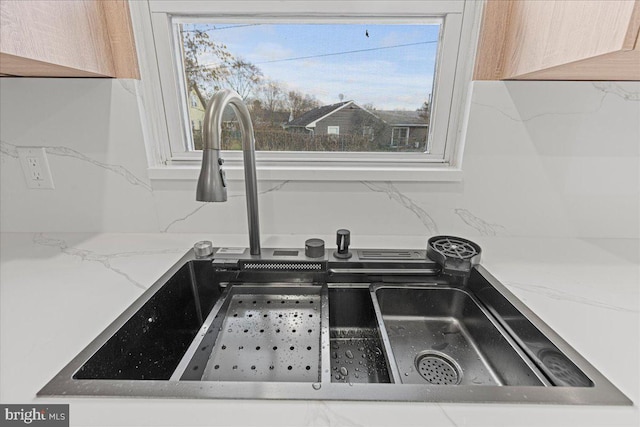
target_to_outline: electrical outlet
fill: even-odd
[[[54,186],[52,177],[48,162],[45,148],[18,147],[17,150],[26,181],[29,188],[40,189],[54,189]]]

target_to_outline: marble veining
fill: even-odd
[[[137,91],[136,80],[130,79],[117,79],[114,81],[118,82],[121,87],[127,92],[131,94],[137,98],[140,98],[139,92]]]
[[[593,87],[599,91],[609,94],[612,94],[621,98],[626,101],[640,101],[640,90],[636,91],[631,91],[614,82],[594,82]],[[637,86],[640,88],[640,85]]]
[[[310,419],[308,419],[306,425],[340,426],[361,427],[362,425],[336,412],[332,407],[331,403],[324,401],[318,401],[317,404],[310,408]]]
[[[110,164],[93,159],[78,151],[68,147],[60,146],[23,146],[26,148],[44,148],[48,154],[58,156],[75,158],[119,175],[128,181],[132,185],[141,187],[149,192],[153,191],[151,186],[136,176],[126,168],[120,165]],[[17,149],[22,146],[15,145],[4,141],[0,141],[0,152],[5,155],[17,159],[18,155]]]
[[[478,231],[481,235],[486,236],[495,236],[501,234],[506,230],[505,227],[499,224],[495,224],[489,223],[481,218],[476,216],[466,209],[460,208],[454,209],[454,213],[459,216],[462,221],[466,224]]]
[[[191,211],[185,215],[172,221],[166,225],[166,227],[160,231],[164,233],[168,232],[171,227],[176,224],[187,220],[206,206],[211,203],[203,202],[196,208]],[[265,190],[258,191],[258,195],[262,195],[273,192],[278,191],[291,181],[287,180]],[[244,193],[229,195],[228,198],[244,197]]]
[[[527,284],[515,282],[508,282],[505,284],[509,287],[520,289],[524,291],[536,294],[560,301],[569,301],[574,303],[596,307],[619,312],[638,313],[639,311],[637,310],[609,304],[585,297],[573,294],[556,289],[544,286]]]
[[[102,265],[106,268],[123,277],[133,285],[141,289],[147,289],[147,287],[133,279],[129,274],[115,267],[111,264],[112,260],[119,258],[128,258],[136,256],[180,253],[184,250],[170,249],[165,250],[145,251],[122,252],[107,254],[101,254],[88,250],[69,246],[65,240],[47,237],[42,233],[36,233],[33,238],[33,243],[40,246],[44,246],[56,248],[62,253],[71,256],[79,257],[83,261],[96,262]]]
[[[418,217],[430,234],[438,234],[438,228],[436,223],[432,217],[412,199],[402,193],[390,182],[376,183],[365,181],[360,182],[371,191],[386,194],[390,199],[395,201],[413,213],[417,217]]]
[[[164,233],[168,232],[171,227],[176,224],[187,220],[198,212],[206,206],[209,204],[205,202],[199,204],[199,206],[180,218],[175,219],[166,225],[160,232]]]
[[[457,427],[458,427],[458,425],[452,418],[448,413],[443,407],[441,404],[438,403],[436,404],[441,411],[451,424],[452,426]]]
[[[582,111],[548,112],[544,112],[525,117],[515,116],[504,111],[494,105],[486,104],[474,101],[470,103],[472,104],[490,109],[496,111],[505,117],[515,122],[524,123],[546,116],[570,116],[579,115],[596,114],[602,109],[604,102],[610,92],[603,92],[602,96],[595,107],[588,108]]]
[[[19,158],[17,150],[18,146],[0,140],[0,153],[4,155],[12,158],[17,159]]]

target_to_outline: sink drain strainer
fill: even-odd
[[[435,385],[455,385],[459,383],[461,378],[461,375],[454,362],[443,355],[431,353],[424,353],[419,355],[416,361],[416,367],[419,374],[428,382]]]
[[[553,350],[543,350],[539,355],[542,362],[556,380],[563,385],[577,387],[586,387],[592,385],[591,381],[581,372],[562,354]]]

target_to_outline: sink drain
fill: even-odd
[[[591,381],[581,372],[562,354],[553,350],[544,350],[540,352],[539,356],[542,362],[552,375],[561,385],[577,387],[586,387],[592,385]]]
[[[459,383],[461,378],[460,372],[455,363],[444,355],[432,353],[421,353],[416,360],[416,368],[419,374],[428,382],[435,385],[455,385]]]

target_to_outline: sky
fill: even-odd
[[[353,100],[360,105],[371,104],[379,110],[417,110],[431,93],[437,48],[439,25],[414,24],[410,25],[400,24],[271,24],[214,23],[210,24],[192,24],[185,27],[207,30],[211,39],[226,45],[229,52],[236,57],[240,57],[258,66],[266,77],[284,83],[289,90],[296,90],[313,95],[324,105],[340,102],[339,94],[344,94],[344,100]],[[200,63],[215,63],[216,57],[200,57]]]

